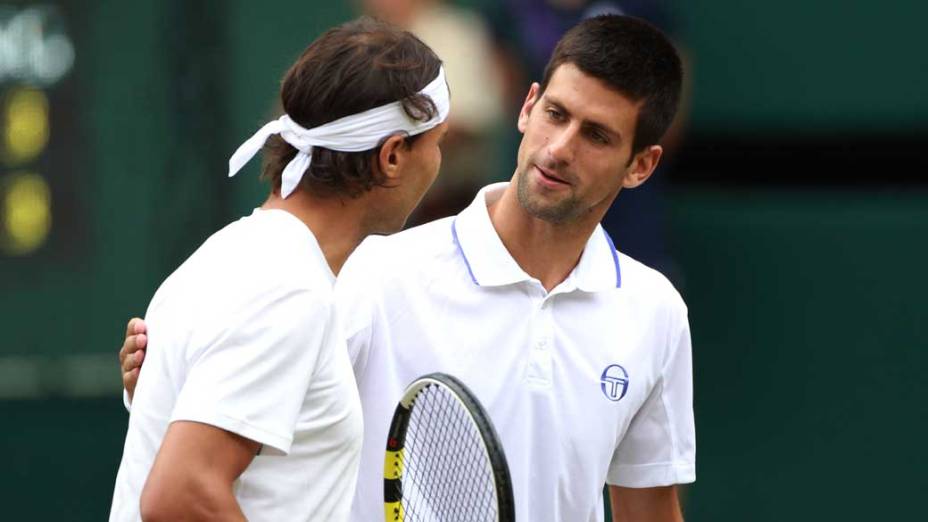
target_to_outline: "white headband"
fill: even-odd
[[[444,69],[440,68],[437,77],[419,92],[431,98],[438,110],[434,117],[424,122],[414,120],[407,115],[400,101],[393,102],[335,120],[311,129],[304,128],[295,122],[286,114],[266,124],[239,147],[229,160],[229,177],[234,176],[260,150],[271,135],[278,134],[288,143],[299,151],[285,168],[282,175],[281,195],[284,199],[294,191],[311,162],[312,148],[316,146],[338,151],[353,152],[369,150],[380,144],[383,139],[400,131],[410,136],[425,132],[440,124],[446,119],[450,109],[449,91],[445,79]]]

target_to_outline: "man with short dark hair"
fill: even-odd
[[[674,485],[695,480],[695,447],[690,336],[685,303],[665,277],[617,251],[598,223],[621,189],[638,187],[652,174],[663,153],[658,141],[671,122],[679,99],[682,71],[677,51],[659,31],[637,19],[605,15],[582,22],[562,37],[541,84],[532,84],[517,121],[523,136],[512,182],[486,186],[462,213],[387,237],[370,237],[350,257],[336,284],[337,305],[345,322],[347,341],[364,409],[365,430],[360,473],[351,519],[361,522],[382,517],[382,459],[391,413],[406,384],[423,374],[441,370],[457,376],[473,390],[490,414],[505,449],[512,477],[517,520],[574,522],[602,520],[601,487],[610,484],[614,521],[674,522],[682,519]],[[130,354],[143,347],[142,324],[132,323],[140,329],[129,334],[123,346],[124,372],[134,372],[137,365]]]
[[[397,232],[436,176],[440,162],[439,141],[445,131],[450,97],[439,58],[413,35],[365,18],[330,30],[312,43],[286,74],[280,93],[285,114],[264,126],[231,157],[229,175],[233,175],[271,139],[267,174],[273,190],[260,209],[215,233],[159,287],[147,311],[151,348],[136,389],[109,520],[346,520],[355,487],[362,433],[362,414],[352,370],[334,306],[332,284],[349,254],[367,234]]]
[[[365,437],[353,521],[375,520],[380,509],[382,454],[391,412],[406,383],[427,372],[444,371],[460,377],[487,408],[503,444],[510,467],[518,520],[574,522],[603,520],[602,486],[609,483],[615,521],[671,522],[682,519],[674,486],[696,479],[690,336],[685,303],[663,275],[616,251],[599,222],[620,191],[640,186],[652,174],[663,152],[657,142],[670,124],[680,98],[681,62],[670,42],[652,26],[631,17],[605,16],[584,21],[563,36],[540,83],[531,85],[517,122],[523,136],[512,182],[486,186],[462,213],[387,237],[372,237],[362,243],[346,264],[336,288],[365,414]]]

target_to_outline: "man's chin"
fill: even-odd
[[[554,224],[563,224],[571,221],[575,214],[569,202],[562,201],[557,203],[544,202],[532,197],[520,202],[522,207],[528,214],[534,218]]]
[[[517,189],[518,200],[521,207],[532,217],[554,224],[560,224],[569,221],[573,215],[572,209],[573,205],[568,194],[553,194],[540,185],[530,177],[520,177]]]

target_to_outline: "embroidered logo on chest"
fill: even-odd
[[[627,393],[629,382],[629,377],[627,372],[621,365],[613,364],[608,366],[603,370],[600,381],[601,385],[601,389],[606,398],[614,402],[621,400]]]

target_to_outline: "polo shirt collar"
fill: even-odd
[[[459,253],[463,258],[474,283],[479,286],[499,286],[534,280],[516,262],[503,244],[490,219],[487,205],[497,200],[508,185],[508,181],[489,185],[480,190],[472,203],[452,220],[452,235]],[[611,238],[598,224],[585,246],[578,264],[562,284],[585,291],[594,292],[621,287],[621,275],[617,253]]]

